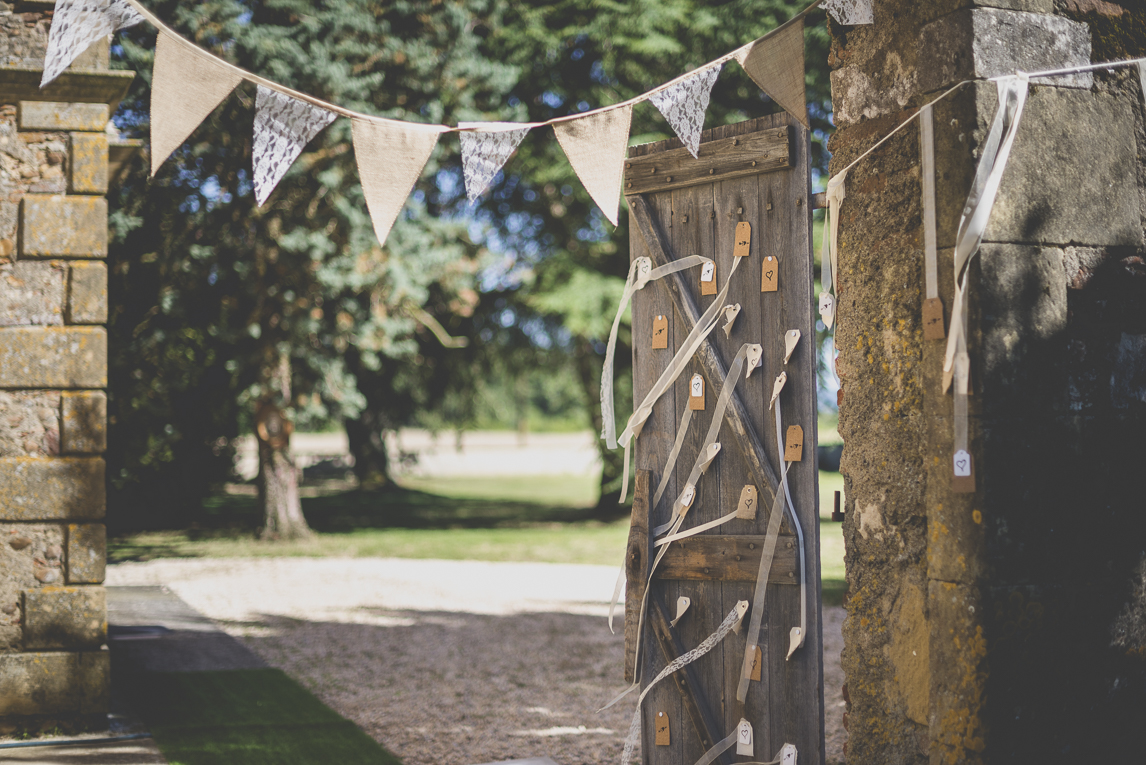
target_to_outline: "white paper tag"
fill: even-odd
[[[701,274],[701,282],[710,282],[714,280],[715,267],[715,263],[709,259],[703,264]]]
[[[967,477],[971,475],[971,459],[969,453],[964,450],[959,450],[954,453],[953,462],[954,475],[957,477]]]
[[[676,614],[675,618],[670,622],[670,626],[675,627],[676,625],[688,609],[691,603],[690,598],[682,596],[678,598]]]
[[[779,758],[781,765],[797,765],[797,750],[795,746],[787,742],[781,749]]]
[[[787,378],[786,372],[782,372],[777,377],[775,381],[773,390],[769,405],[769,409],[772,409],[786,382]]]
[[[834,321],[834,298],[829,292],[822,292],[819,297],[819,312],[822,320],[826,328],[831,329]]]
[[[694,485],[688,484],[680,496],[679,501],[681,508],[681,514],[687,511],[690,507],[695,498],[696,491]]]
[[[746,354],[746,368],[745,379],[750,378],[752,371],[761,365],[762,355],[762,346],[759,344],[749,344]]]
[[[746,720],[742,718],[737,728],[736,755],[754,756],[753,735],[752,725]]]
[[[785,349],[784,364],[787,364],[801,337],[801,333],[799,329],[792,329],[785,333]]]

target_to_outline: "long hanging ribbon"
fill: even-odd
[[[838,295],[838,231],[840,206],[846,195],[845,184],[847,174],[845,170],[829,180],[826,192],[828,207],[825,213],[821,260],[822,274],[822,289],[819,299],[819,311],[826,328],[831,329],[835,320],[836,308],[836,295]]]
[[[615,351],[620,322],[633,294],[642,289],[650,282],[684,269],[703,264],[707,259],[698,255],[690,255],[653,270],[651,258],[641,256],[635,259],[631,265],[624,291],[611,327],[602,374],[600,389],[603,428],[602,437],[610,450],[617,449],[614,397],[614,371]]]
[[[951,383],[955,354],[966,351],[966,288],[970,262],[977,253],[986,228],[1017,131],[1027,96],[1029,82],[1026,74],[1001,78],[997,83],[999,103],[958,228],[954,258],[956,290],[944,363],[942,391],[946,392]]]
[[[748,601],[739,601],[722,622],[715,632],[710,635],[699,645],[671,662],[647,685],[638,698],[637,705],[625,742],[622,758],[622,765],[629,765],[640,731],[641,704],[646,696],[661,680],[708,653],[739,625],[748,609]]]
[[[758,363],[762,354],[762,347],[757,344],[744,344],[737,354],[723,384],[705,440],[702,445],[689,482],[694,484],[711,460],[708,453],[719,433],[727,408],[740,377],[740,373],[746,364],[751,364],[749,371]],[[716,520],[665,537],[657,541],[654,546],[663,546],[674,540],[689,537],[722,524],[736,517],[736,511]],[[658,536],[671,526],[676,519],[671,517],[669,522],[653,530],[653,535]],[[671,465],[666,467],[666,471],[671,470]]]
[[[719,451],[719,444],[715,442],[734,386],[750,354],[752,354],[753,364],[758,363],[760,356],[760,345],[744,344],[736,355],[725,379],[710,428],[681,494],[674,503],[670,516],[669,535],[677,534],[695,497],[697,484]],[[639,668],[642,630],[650,588],[646,587],[638,613],[638,622],[635,640],[634,667]],[[610,606],[609,625],[612,631],[612,617],[619,597],[624,571],[622,567]],[[649,582],[669,546],[665,545],[660,547],[647,574]],[[603,709],[607,709],[640,685],[639,670],[632,686],[611,701]],[[659,531],[654,528],[654,535]]]
[[[929,104],[921,108],[920,121],[921,167],[922,183],[922,202],[925,246],[924,252],[925,298],[929,299],[938,299],[937,247],[935,185],[935,151],[933,117],[933,107]]]
[[[724,308],[724,303],[733,277],[740,263],[745,258],[735,258],[724,287],[700,317],[669,365],[631,416],[617,442],[625,447],[622,488],[619,502],[623,503],[627,496],[630,456],[631,447],[651,413],[654,405],[682,373],[697,350],[715,328]]]
[[[711,747],[694,765],[709,765],[738,741],[739,727],[728,736]],[[786,742],[774,759],[766,762],[747,762],[737,763],[737,765],[796,765],[796,747]],[[742,718],[741,727],[746,722]]]

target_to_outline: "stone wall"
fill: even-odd
[[[107,43],[96,44],[62,77],[71,79],[42,91],[37,87],[51,14],[44,3],[0,4],[0,734],[49,727],[106,727],[109,683],[104,576],[106,555],[104,450],[106,446],[107,318],[107,204],[109,135],[106,130],[113,101],[106,98],[109,80],[120,98],[129,77],[107,71]]]
[[[1143,227],[1146,198],[1146,123],[1137,69],[1118,69],[1033,83],[1012,157],[971,280],[971,433],[978,491],[964,495],[951,492],[952,398],[939,392],[944,342],[922,340],[923,247],[918,129],[912,125],[850,172],[842,211],[837,344],[845,483],[848,594],[844,660],[848,763],[1130,762],[1141,756],[1146,702],[1146,519],[1141,477],[1146,457],[1146,268]],[[874,1],[874,26],[832,27],[833,100],[838,130],[831,142],[836,173],[927,101],[965,78],[975,81],[935,107],[940,294],[949,320],[953,297],[952,254],[956,226],[997,100],[991,76],[1146,55],[1146,9],[1128,0]]]

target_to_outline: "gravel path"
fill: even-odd
[[[545,755],[564,765],[617,762],[634,705],[630,699],[599,715],[594,710],[622,688],[623,636],[610,634],[602,621],[617,571],[602,566],[426,560],[271,558],[245,559],[162,560],[109,566],[107,585],[164,585],[272,664],[295,677],[332,708],[353,721],[409,765],[482,762]],[[829,609],[825,616],[828,763],[841,762],[840,697],[839,648],[843,609]]]

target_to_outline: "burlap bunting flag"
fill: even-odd
[[[361,184],[379,242],[384,243],[391,228],[445,128],[441,126],[383,120],[354,119],[352,123],[352,135]]]
[[[627,150],[631,120],[632,105],[624,106],[577,119],[555,123],[553,127],[557,139],[585,188],[606,217],[615,227],[618,223],[619,205],[625,155]]]
[[[750,47],[737,52],[736,59],[756,84],[781,107],[808,128],[808,117],[805,92],[804,27],[801,19],[776,33],[755,43]]]
[[[237,71],[201,52],[195,47],[161,30],[157,38],[153,74],[151,100],[151,172],[153,176],[162,164],[237,85],[243,79]]]

